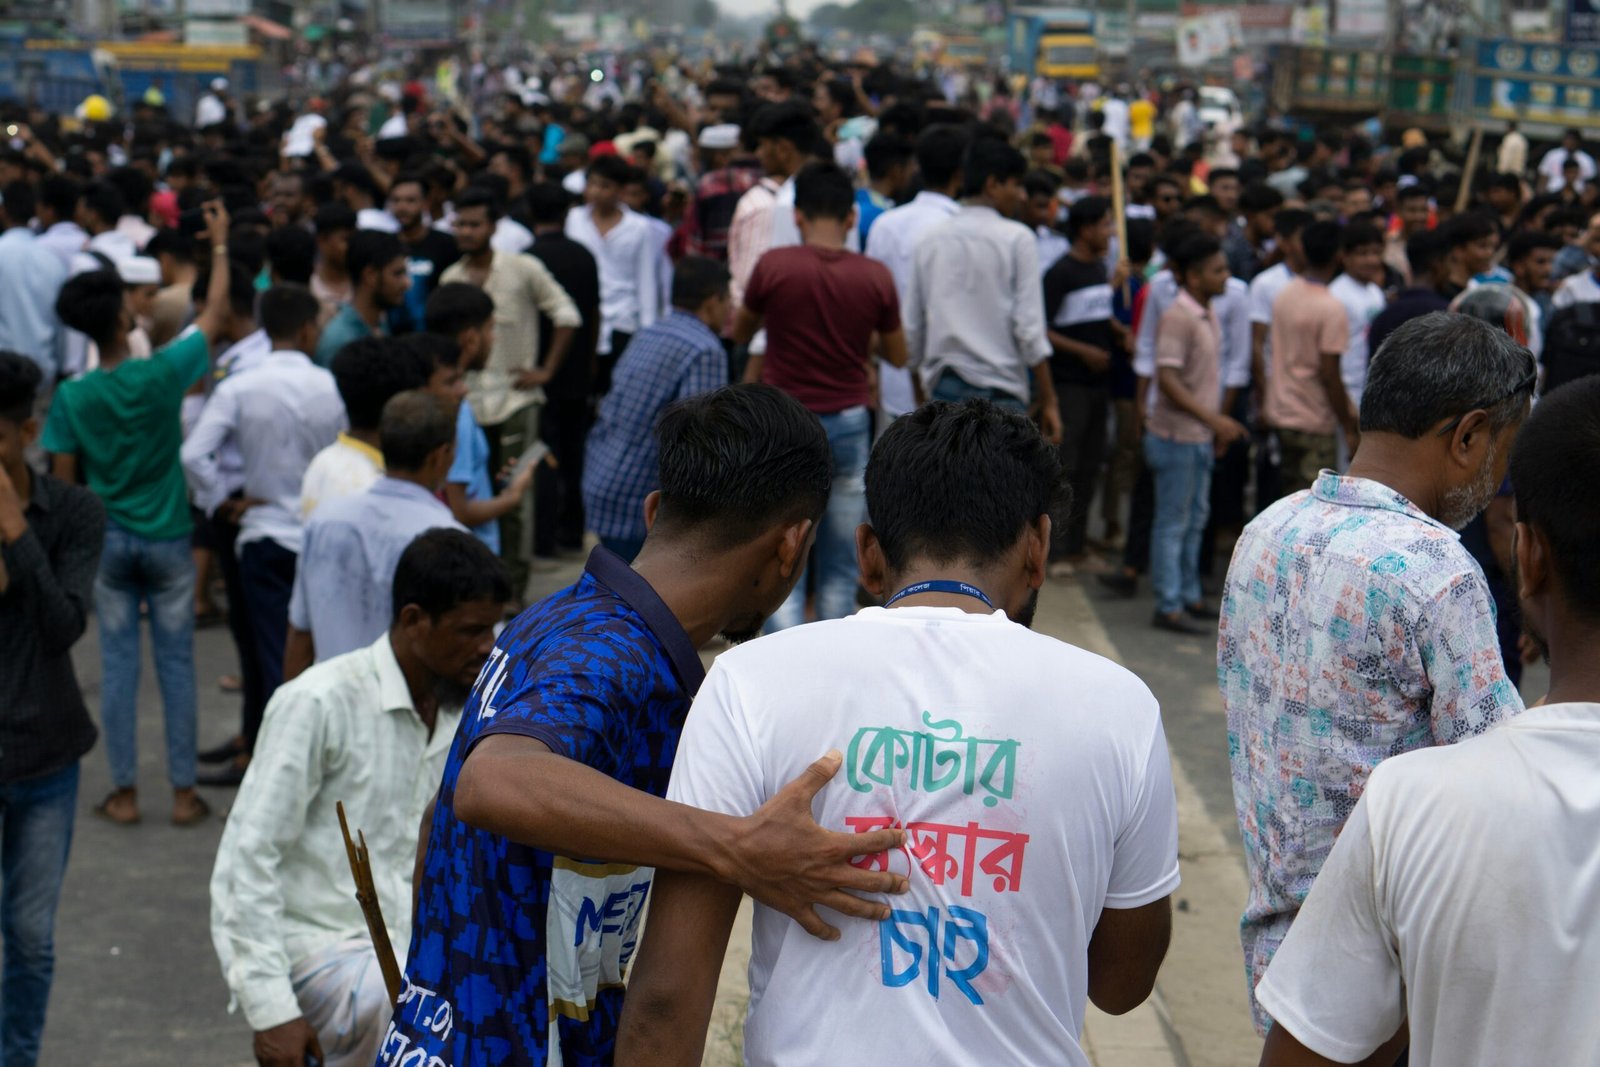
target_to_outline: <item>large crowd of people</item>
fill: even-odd
[[[1155,698],[1123,667],[1029,630],[1041,588],[1080,581],[1102,597],[1151,597],[1152,641],[1215,639],[1246,874],[1241,956],[1266,1063],[1584,1063],[1593,1046],[1582,1000],[1600,976],[1600,924],[1592,920],[1594,649],[1600,606],[1600,348],[1600,180],[1576,130],[1540,156],[1513,124],[1472,174],[1418,130],[1199,122],[1192,91],[923,76],[804,50],[787,60],[719,67],[621,62],[590,77],[567,59],[448,65],[437,78],[357,64],[285,101],[238,99],[219,78],[191,118],[142,97],[125,114],[28,112],[0,159],[0,931],[5,959],[0,1063],[37,1061],[82,761],[103,733],[113,790],[93,812],[121,826],[143,818],[136,743],[142,631],[148,622],[177,826],[205,821],[220,789],[237,788],[211,879],[212,940],[263,1067],[698,1063],[729,930],[742,893],[757,901],[745,1056],[756,1063],[883,1059],[1081,1064],[1085,1001],[1122,1013],[1147,998],[1166,950],[1179,857],[1170,760]],[[238,656],[239,725],[204,747],[198,735],[195,630],[225,621]],[[336,805],[370,848],[386,936],[375,941],[351,889]],[[70,654],[93,617],[99,639],[97,732]],[[588,547],[578,583],[530,605],[529,586]],[[1546,655],[1552,675],[1543,707],[1523,709],[1521,668]],[[697,651],[721,635],[741,643],[706,670]],[[379,964],[388,944],[404,972],[396,1000]]]

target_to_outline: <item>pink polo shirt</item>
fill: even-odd
[[[1159,321],[1156,344],[1156,364],[1159,372],[1161,368],[1176,368],[1182,382],[1205,409],[1215,412],[1221,408],[1220,324],[1209,307],[1204,307],[1185,289],[1180,289],[1177,299],[1163,314]],[[1158,385],[1147,421],[1148,432],[1158,437],[1179,443],[1210,444],[1215,436],[1208,425],[1172,404]]]

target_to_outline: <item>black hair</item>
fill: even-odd
[[[676,402],[664,411],[655,430],[659,441],[661,498],[654,531],[691,534],[722,550],[744,544],[775,525],[820,517],[825,509],[832,484],[833,459],[826,435],[817,417],[788,395],[768,385],[743,384],[728,386]]]
[[[268,262],[280,282],[288,282],[300,285],[309,285],[315,267],[317,252],[315,237],[303,227],[291,225],[278,227],[269,233],[265,240],[265,251]]]
[[[494,223],[501,215],[499,199],[491,190],[480,183],[470,186],[455,198],[454,207],[457,214],[466,209],[482,207],[486,212],[489,223]]]
[[[963,185],[963,197],[982,195],[990,178],[1003,182],[1022,179],[1027,170],[1026,156],[1003,139],[985,136],[976,138],[968,145],[962,165]]]
[[[1406,242],[1406,256],[1414,284],[1420,284],[1444,255],[1446,250],[1436,231],[1423,229],[1413,234]]]
[[[1552,568],[1559,582],[1562,601],[1570,611],[1590,622],[1600,619],[1600,497],[1593,489],[1600,481],[1600,377],[1590,376],[1563,385],[1544,396],[1518,433],[1509,464],[1518,519],[1543,533],[1550,543]]]
[[[1532,353],[1501,329],[1468,314],[1436,312],[1408,321],[1393,331],[1370,360],[1368,381],[1360,406],[1361,432],[1388,432],[1415,440],[1433,431],[1440,423],[1479,408],[1488,412],[1491,432],[1497,432],[1522,418],[1535,388],[1536,366]]]
[[[1181,281],[1190,271],[1222,251],[1222,246],[1219,240],[1205,233],[1196,233],[1186,238],[1173,249],[1169,255],[1173,276]]]
[[[266,265],[266,253],[265,236],[253,225],[236,218],[229,234],[227,245],[230,259],[244,264],[251,279],[255,278]]]
[[[834,162],[812,162],[803,167],[795,176],[794,211],[812,219],[847,220],[855,204],[854,186],[849,176]]]
[[[148,211],[149,202],[153,189],[152,182],[146,174],[134,167],[126,166],[109,171],[104,180],[117,188],[122,195],[126,207],[124,212],[142,216]]]
[[[787,140],[802,154],[809,153],[821,136],[809,106],[793,101],[781,104],[765,103],[756,110],[745,132],[746,143],[752,148],[763,139]]]
[[[696,311],[709,299],[728,291],[730,275],[725,263],[705,257],[688,256],[678,262],[674,271],[671,293],[671,302],[674,307],[686,311]]]
[[[1422,182],[1417,182],[1400,189],[1396,198],[1397,202],[1402,202],[1413,199],[1428,199],[1431,194],[1427,187]]]
[[[229,258],[229,297],[230,309],[239,316],[248,318],[253,315],[256,294],[254,288],[255,272],[250,271],[245,264],[236,259]],[[211,273],[211,257],[207,257],[207,261],[201,264],[191,289],[191,299],[197,303],[206,300],[209,292]]]
[[[504,156],[510,164],[520,171],[525,181],[533,175],[533,158],[528,150],[519,145],[511,144],[503,144],[495,147],[490,156],[491,161],[494,156]]]
[[[855,116],[860,110],[855,88],[850,80],[840,77],[833,77],[820,80],[818,84],[841,110],[842,117],[847,118]]]
[[[1535,251],[1543,249],[1559,252],[1562,247],[1562,242],[1559,236],[1545,231],[1519,230],[1512,235],[1508,243],[1505,260],[1506,264],[1513,264],[1525,259]]]
[[[1521,190],[1521,181],[1518,176],[1508,173],[1497,173],[1490,176],[1485,183],[1485,190],[1501,189],[1517,194],[1520,198]]]
[[[19,425],[33,417],[36,399],[42,380],[41,370],[33,359],[12,351],[0,350],[0,418]]]
[[[916,142],[915,153],[923,183],[928,189],[939,190],[946,189],[960,172],[970,137],[961,127],[950,124],[935,124],[923,131]]]
[[[81,201],[103,221],[109,225],[114,225],[121,216],[126,213],[126,201],[119,188],[103,180],[94,182],[83,188],[80,195]]]
[[[353,186],[375,200],[380,199],[382,194],[373,175],[363,164],[355,161],[347,161],[339,166],[333,173],[332,178],[335,183]]]
[[[455,337],[432,332],[413,332],[396,341],[400,349],[420,364],[429,379],[439,367],[458,367],[462,351]]]
[[[1126,256],[1132,263],[1146,263],[1153,257],[1155,242],[1155,228],[1150,219],[1130,219],[1125,222],[1128,245]]]
[[[1161,227],[1157,237],[1157,243],[1164,254],[1170,258],[1178,247],[1190,238],[1202,232],[1196,224],[1180,215],[1167,219]]]
[[[379,427],[384,406],[393,397],[405,391],[424,388],[429,376],[416,360],[404,358],[392,340],[375,337],[365,337],[348,342],[334,355],[330,369],[343,402],[351,429],[359,431],[376,431]]]
[[[984,399],[955,403],[935,401],[891,423],[872,451],[865,474],[866,509],[890,570],[903,571],[914,559],[941,564],[964,562],[980,566],[998,559],[1013,547],[1028,525],[1043,515],[1064,516],[1070,500],[1058,451],[1024,415],[1006,412]]]
[[[438,448],[455,443],[457,416],[443,400],[421,388],[414,388],[394,395],[384,404],[379,422],[380,447],[387,472],[418,472]],[[420,360],[408,359],[395,349],[391,349],[393,356],[420,367]]]
[[[1167,173],[1153,175],[1146,187],[1146,191],[1153,194],[1156,189],[1162,186],[1169,186],[1175,189],[1180,198],[1183,194],[1186,184],[1173,174]]]
[[[1301,245],[1308,265],[1315,269],[1324,269],[1333,265],[1338,256],[1341,245],[1342,227],[1338,222],[1327,220],[1314,221],[1305,227],[1300,236]]]
[[[1384,236],[1381,230],[1372,224],[1351,222],[1344,229],[1341,235],[1340,249],[1347,252],[1359,248],[1384,244]]]
[[[1069,205],[1065,229],[1066,234],[1070,240],[1076,240],[1084,228],[1101,222],[1111,214],[1113,206],[1108,198],[1100,196],[1085,196]]]
[[[116,270],[100,269],[79,274],[69,278],[60,288],[55,307],[56,314],[63,324],[84,334],[103,348],[111,341],[122,318],[124,285]]]
[[[1243,187],[1240,194],[1240,210],[1247,215],[1268,211],[1276,211],[1282,208],[1285,198],[1281,192],[1264,182],[1255,182]]]
[[[894,167],[908,163],[914,154],[911,145],[901,138],[880,133],[873,136],[864,146],[863,153],[869,176],[872,180],[883,180]]]
[[[462,282],[440,284],[428,298],[424,310],[425,325],[429,332],[456,339],[463,330],[484,326],[493,316],[495,308],[492,298],[478,286]]]
[[[426,196],[427,184],[421,173],[416,171],[408,171],[402,173],[391,182],[389,188],[391,195],[394,189],[404,184],[416,184],[424,197]]]
[[[152,258],[156,258],[164,254],[169,255],[184,263],[194,263],[196,259],[196,250],[195,241],[175,229],[160,229],[150,240],[145,247],[143,254]]]
[[[1030,198],[1040,196],[1054,198],[1060,190],[1060,179],[1050,171],[1038,168],[1028,170],[1023,179],[1024,190]]]
[[[1494,220],[1483,214],[1471,211],[1453,216],[1441,229],[1441,233],[1447,249],[1453,250],[1482,239],[1499,235]]]
[[[541,182],[530,186],[524,196],[531,222],[536,225],[550,225],[563,223],[572,204],[572,198],[559,184],[551,182]]]
[[[1218,168],[1210,171],[1208,178],[1208,184],[1214,185],[1218,181],[1231,178],[1235,180],[1239,180],[1240,176],[1236,169],[1228,168]]]
[[[81,194],[81,186],[70,178],[63,175],[49,175],[39,183],[38,202],[48,206],[60,220],[72,220]]]
[[[434,528],[417,535],[402,553],[395,567],[392,588],[393,620],[398,621],[403,607],[416,605],[431,619],[437,619],[455,608],[474,602],[508,603],[513,597],[512,581],[504,562],[475,535],[461,530]]]
[[[293,340],[304,327],[317,321],[321,313],[321,303],[304,285],[280,284],[268,289],[260,295],[257,308],[257,317],[269,340],[276,342]]]
[[[1205,194],[1190,197],[1183,205],[1184,212],[1196,212],[1213,220],[1222,219],[1227,219],[1227,214],[1218,200],[1213,195]]]
[[[35,214],[36,204],[33,186],[29,182],[22,180],[16,180],[5,185],[0,191],[0,204],[13,226],[26,227]]]
[[[1133,155],[1125,162],[1126,169],[1131,170],[1135,168],[1155,168],[1156,162],[1153,156],[1147,153],[1141,152]]]
[[[350,237],[346,260],[346,264],[352,286],[357,288],[362,284],[364,272],[368,269],[382,270],[394,261],[405,257],[404,247],[394,234],[371,230],[358,230]]]
[[[635,168],[618,155],[603,155],[591,162],[587,169],[587,176],[612,182],[620,186],[628,184],[636,172]]]
[[[356,213],[346,205],[339,202],[325,202],[317,206],[313,220],[315,234],[320,237],[341,231],[354,231],[356,227]]]

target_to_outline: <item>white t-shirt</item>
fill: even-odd
[[[867,608],[854,617],[792,628],[719,656],[686,720],[668,796],[726,814],[748,815],[830,748],[845,753],[844,765],[813,806],[821,826],[860,833],[899,822],[909,830],[906,851],[860,858],[859,864],[909,874],[910,892],[888,899],[895,916],[878,924],[834,917],[843,939],[831,944],[808,937],[783,914],[756,905],[745,1055],[749,1065],[825,1064],[848,1048],[850,1063],[968,1064],[978,1048],[994,1063],[1088,1065],[1077,1042],[1085,1012],[1088,942],[1104,907],[1136,908],[1168,896],[1178,884],[1176,815],[1168,753],[1155,698],[1135,676],[1110,661],[1011,623],[1003,613],[971,614],[952,608]]]
[[[1271,327],[1273,309],[1276,299],[1295,277],[1285,263],[1279,263],[1260,272],[1249,284],[1250,321],[1252,325],[1259,324]],[[1268,336],[1263,339],[1263,364],[1266,372],[1270,377],[1271,365],[1270,330]],[[1265,383],[1257,383],[1258,388],[1264,389]]]
[[[1329,286],[1329,292],[1337,298],[1345,309],[1349,323],[1348,344],[1341,358],[1341,378],[1352,402],[1358,406],[1364,390],[1370,354],[1368,339],[1370,324],[1386,306],[1387,302],[1382,289],[1374,283],[1361,283],[1346,274],[1340,274]]]
[[[1594,270],[1585,270],[1570,276],[1562,282],[1552,299],[1553,308],[1560,309],[1582,303],[1600,302],[1600,283],[1596,280]]]
[[[1529,709],[1477,739],[1397,756],[1378,765],[1286,939],[1257,988],[1258,1001],[1308,1049],[1344,1063],[1365,1058],[1409,1018],[1412,1067],[1537,1063],[1542,1067],[1591,1067],[1600,1044],[1600,1015],[1593,1008],[1600,985],[1600,866],[1593,861],[1600,828],[1600,705],[1573,703]]]

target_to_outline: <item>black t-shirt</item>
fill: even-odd
[[[390,329],[397,335],[423,331],[425,327],[425,302],[437,286],[444,270],[461,258],[454,236],[430,228],[420,240],[411,243],[402,237],[401,242],[407,256],[411,285],[403,304],[390,313]]]
[[[1113,295],[1104,264],[1099,261],[1085,262],[1068,253],[1055,263],[1043,278],[1046,323],[1050,329],[1073,340],[1111,353],[1113,342],[1111,324]],[[1105,372],[1091,370],[1083,361],[1071,354],[1056,351],[1051,358],[1052,378],[1060,384],[1099,384],[1105,380]]]

